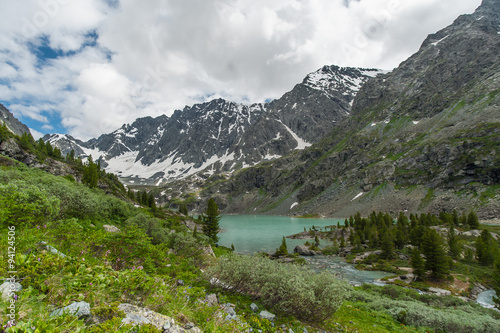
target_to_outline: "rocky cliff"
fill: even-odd
[[[0,104],[0,125],[4,123],[5,123],[10,130],[11,131],[15,134],[17,135],[21,135],[24,133],[30,133],[29,129],[26,125],[22,123],[16,118],[13,115],[4,105]]]

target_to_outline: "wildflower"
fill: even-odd
[[[82,261],[85,261],[85,258],[82,258]]]
[[[41,226],[37,225],[37,229],[40,229],[40,227]]]
[[[47,227],[45,223],[44,228],[46,228]]]
[[[42,259],[39,258],[36,260],[40,261]]]
[[[136,268],[142,270],[143,268],[143,266],[139,266]]]
[[[15,293],[13,296],[14,301],[15,300],[19,299],[18,298],[18,297]]]
[[[133,265],[132,270],[135,270],[135,266],[134,267]]]
[[[91,287],[93,285],[91,281],[89,284]]]

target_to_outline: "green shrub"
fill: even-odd
[[[219,286],[223,288],[258,296],[263,304],[281,313],[292,315],[304,320],[315,322],[323,321],[335,313],[349,293],[352,288],[344,281],[338,279],[330,273],[324,272],[320,274],[315,274],[309,270],[298,266],[281,264],[258,256],[243,256],[229,255],[219,259],[218,263],[207,271],[206,275],[208,279],[216,278],[220,281]]]
[[[375,311],[387,313],[403,324],[419,327],[427,327],[439,332],[452,332],[456,333],[475,332],[496,332],[495,327],[499,327],[500,322],[490,316],[478,305],[472,305],[454,297],[441,297],[430,295],[419,295],[414,291],[395,286],[389,286],[381,287],[365,285],[353,292],[350,301],[361,302],[356,304],[362,307]]]
[[[20,180],[16,180],[8,184],[0,184],[0,227],[15,226],[19,227],[24,226],[30,226],[46,222],[57,215],[59,211],[60,201],[55,197],[50,195],[44,190]]]
[[[154,245],[159,244],[166,242],[168,238],[169,229],[162,227],[162,221],[156,218],[152,218],[143,213],[140,213],[126,220],[126,224],[134,224],[140,228],[145,231],[148,236],[151,237],[151,241]]]
[[[336,246],[329,246],[325,248],[324,248],[322,252],[325,255],[338,255],[339,253],[339,248]]]

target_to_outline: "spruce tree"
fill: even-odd
[[[447,255],[444,249],[444,242],[440,235],[436,231],[432,229],[428,229],[425,233],[422,238],[422,248],[426,261],[425,265],[427,269],[431,271],[431,279],[437,280],[446,278],[449,273],[450,263]]]
[[[479,227],[479,223],[477,215],[472,211],[471,211],[468,216],[467,219],[467,224],[469,225],[470,229],[478,229]]]
[[[425,262],[421,256],[421,252],[418,248],[414,248],[411,255],[410,263],[413,269],[413,273],[415,276],[417,280],[424,280],[425,278],[426,271],[425,266]]]
[[[498,258],[495,263],[494,267],[493,278],[492,286],[495,291],[497,296],[492,299],[495,303],[497,308],[500,308],[500,258]]]
[[[275,255],[278,256],[283,256],[288,255],[288,253],[286,241],[285,237],[283,237],[282,242],[282,243],[278,249],[276,251]]]
[[[391,236],[389,231],[385,231],[382,235],[381,246],[382,252],[381,254],[381,258],[390,260],[394,258],[395,254],[394,253],[394,243]]]
[[[97,187],[98,183],[98,173],[97,166],[93,161],[91,154],[88,158],[87,164],[85,167],[83,174],[82,182],[88,186],[88,187],[93,188]],[[50,145],[45,146],[48,148],[49,146]]]
[[[495,257],[498,251],[498,246],[496,242],[489,232],[488,230],[483,230],[480,236],[476,240],[475,246],[476,248],[476,255],[480,264],[485,266],[489,266],[493,264],[495,260]]]
[[[207,208],[202,218],[203,220],[203,233],[208,237],[215,243],[220,239],[217,235],[219,231],[220,212],[218,207],[214,199],[210,198],[207,204]]]

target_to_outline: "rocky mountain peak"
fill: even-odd
[[[79,153],[92,154],[95,159],[101,157],[101,163],[111,172],[117,173],[123,179],[136,182],[143,181],[156,184],[175,178],[181,178],[204,170],[205,177],[222,172],[231,172],[243,167],[253,166],[263,161],[275,159],[295,149],[303,149],[318,141],[344,118],[349,115],[351,104],[359,89],[366,81],[376,76],[380,71],[371,69],[343,68],[336,66],[325,66],[308,76],[290,92],[270,103],[242,104],[229,101],[220,98],[186,107],[181,110],[176,110],[170,118],[164,115],[156,118],[149,117],[139,118],[131,124],[126,124],[116,131],[80,144],[80,150],[73,148],[76,141],[68,137],[46,137],[47,140],[55,141],[60,140],[63,154],[69,149],[74,149]]]
[[[14,116],[4,105],[0,104],[0,125],[4,123],[5,123],[10,130],[15,134],[17,135],[21,135],[24,133],[30,133],[29,129],[26,125],[22,123],[16,118]]]

